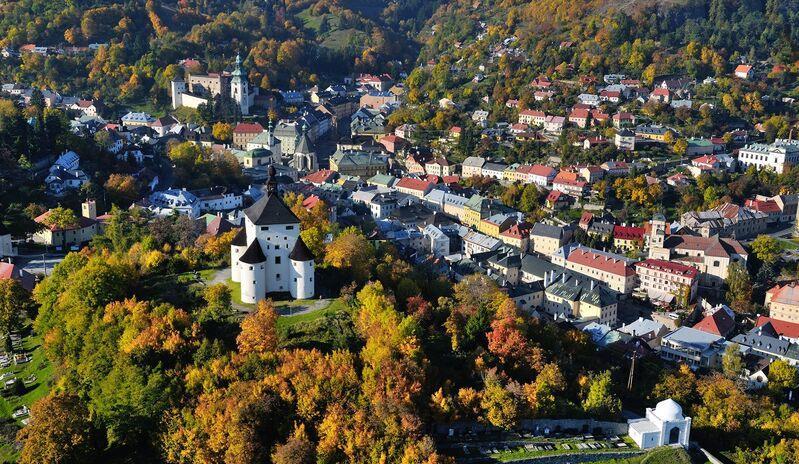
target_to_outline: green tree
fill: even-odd
[[[74,227],[78,224],[78,219],[74,211],[70,209],[61,207],[60,206],[50,210],[50,215],[44,220],[47,225],[61,229],[68,229]]]
[[[587,392],[582,402],[583,410],[587,413],[593,416],[610,417],[617,415],[621,410],[621,400],[614,394],[612,380],[610,371],[603,371],[602,373],[592,375],[588,380]]]
[[[15,279],[4,279],[0,281],[0,333],[8,333],[19,328],[23,312],[30,311],[33,307],[31,296]]]
[[[731,303],[731,308],[737,312],[743,313],[747,313],[751,311],[752,290],[752,284],[750,276],[745,266],[739,262],[732,262],[728,268],[727,284],[728,288],[726,297]]]
[[[779,260],[781,252],[781,248],[777,239],[768,235],[758,235],[751,245],[751,248],[756,257],[766,266],[770,266],[774,264]]]
[[[792,366],[784,360],[776,360],[769,365],[768,382],[768,386],[769,390],[776,394],[780,393],[785,389],[792,389],[799,386],[799,372],[796,367]]]
[[[722,368],[725,375],[732,379],[737,379],[743,371],[744,365],[740,350],[740,346],[736,343],[731,343],[726,348],[722,356]]]

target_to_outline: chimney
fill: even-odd
[[[590,289],[593,291],[595,289],[596,281],[592,280],[591,281]]]
[[[564,272],[561,276],[561,283],[565,284],[566,282],[566,275]]]

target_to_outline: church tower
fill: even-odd
[[[661,213],[656,213],[650,223],[651,227],[649,234],[649,258],[670,260],[670,254],[669,250],[665,248],[665,242],[667,231],[667,225],[665,217]]]
[[[239,106],[242,115],[249,115],[249,91],[247,78],[241,66],[242,61],[241,60],[240,55],[236,55],[235,68],[232,74],[230,85],[231,93],[231,97]]]
[[[186,93],[186,83],[182,78],[178,76],[170,83],[171,87],[172,106],[173,110],[183,106],[183,94]]]
[[[311,143],[307,133],[308,128],[306,124],[304,124],[295,146],[294,159],[294,168],[301,172],[308,172],[318,170],[318,162],[315,150],[311,147]]]

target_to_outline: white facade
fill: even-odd
[[[244,212],[245,220],[244,230],[236,237],[231,245],[231,278],[241,283],[241,300],[245,303],[256,303],[270,293],[289,293],[294,299],[306,299],[314,296],[314,263],[312,255],[300,237],[300,222],[280,198],[273,180],[269,184],[269,192]],[[274,169],[270,169],[272,178],[274,180]]]
[[[642,450],[668,445],[680,445],[684,447],[688,447],[690,435],[691,418],[683,415],[681,406],[671,399],[667,399],[658,403],[655,408],[646,408],[646,419],[636,419],[628,421],[629,429],[629,435]]]
[[[786,166],[792,166],[799,163],[799,140],[783,139],[777,139],[773,144],[769,145],[756,143],[748,145],[740,149],[738,155],[738,162],[744,171],[750,166],[754,166],[758,169],[769,168],[779,174],[783,173]]]

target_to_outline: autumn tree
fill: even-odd
[[[135,179],[132,175],[116,174],[111,174],[106,182],[104,186],[113,203],[126,206],[139,198],[139,188]]]
[[[534,382],[524,385],[523,389],[527,403],[534,417],[550,417],[556,413],[559,400],[562,396],[567,386],[566,379],[558,365],[554,363],[549,363],[544,366],[536,377]]]
[[[273,464],[315,464],[316,460],[314,444],[310,441],[304,425],[300,424],[295,429],[293,433],[285,443],[277,446],[271,456]]]
[[[276,330],[276,321],[278,316],[271,300],[260,300],[255,311],[244,318],[241,324],[241,331],[236,340],[240,353],[244,355],[253,354],[262,355],[273,351],[277,348],[278,342],[278,336]]]
[[[516,424],[519,418],[520,410],[520,400],[518,396],[507,389],[495,374],[490,374],[485,380],[484,388],[481,393],[480,405],[484,412],[486,421],[490,424],[505,429],[512,429]]]
[[[53,394],[35,403],[31,409],[31,423],[19,432],[18,437],[23,444],[18,463],[24,464],[53,463],[73,463],[88,462],[95,451],[93,447],[92,427],[89,410],[83,401],[76,395],[61,393],[63,394]]]
[[[772,362],[769,367],[768,378],[768,389],[775,394],[779,394],[786,389],[793,389],[799,386],[799,372],[796,367],[783,360],[779,359]]]
[[[325,264],[337,269],[349,272],[356,281],[363,282],[369,278],[374,262],[374,249],[363,234],[357,228],[351,227],[346,229],[340,234],[330,243],[326,245],[324,260]]]
[[[212,130],[212,134],[214,138],[221,142],[225,142],[226,143],[232,141],[233,129],[234,129],[232,125],[228,123],[218,122],[213,125]]]
[[[696,392],[697,380],[696,375],[687,364],[682,364],[675,370],[670,370],[663,373],[660,380],[653,388],[651,394],[652,399],[658,401],[664,400],[670,398],[681,404],[689,404],[693,403],[696,397]]]

